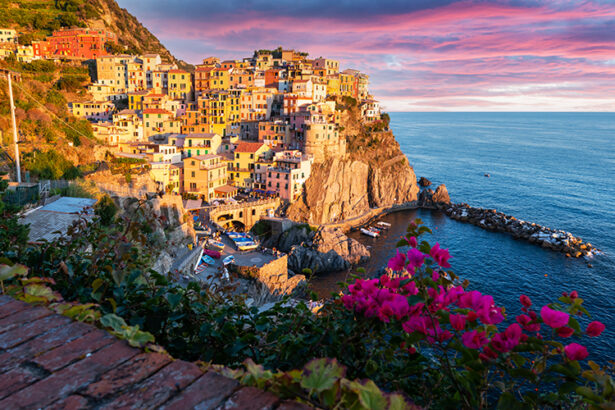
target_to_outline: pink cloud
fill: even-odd
[[[538,6],[504,2],[466,1],[395,14],[390,12],[349,13],[347,18],[339,17],[343,10],[328,16],[324,13],[307,14],[297,5],[297,12],[280,12],[275,6],[242,10],[195,13],[171,17],[150,10],[145,23],[177,55],[193,63],[210,54],[228,58],[249,56],[255,48],[268,48],[280,45],[308,51],[313,56],[328,56],[339,59],[343,66],[361,69],[370,75],[374,96],[398,106],[406,102],[413,107],[420,103],[439,109],[460,108],[471,102],[474,108],[495,104],[500,107],[506,104],[495,99],[510,96],[528,98],[528,107],[535,107],[540,98],[554,109],[573,106],[571,99],[578,99],[586,109],[615,109],[609,105],[615,90],[615,5],[588,1],[580,3],[549,1]],[[558,98],[565,102],[559,107]]]

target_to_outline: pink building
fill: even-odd
[[[305,154],[298,150],[276,152],[274,159],[275,166],[267,168],[266,177],[266,190],[276,192],[282,200],[292,202],[299,198],[302,192],[304,184],[310,174],[313,160]]]

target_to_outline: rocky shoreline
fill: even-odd
[[[476,208],[464,203],[457,204],[451,203],[441,203],[436,206],[452,219],[462,222],[466,222],[487,230],[510,233],[515,239],[523,239],[548,249],[564,253],[569,257],[590,257],[599,252],[599,249],[566,231],[553,229],[534,223],[524,221],[497,211],[493,209]]]

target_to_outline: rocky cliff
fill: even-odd
[[[358,136],[347,135],[348,154],[331,159],[313,166],[311,174],[304,187],[304,192],[301,198],[290,206],[287,212],[289,218],[314,224],[319,224],[350,219],[361,215],[373,208],[387,207],[393,205],[417,200],[419,190],[414,172],[391,132],[364,132]]]

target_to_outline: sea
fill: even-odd
[[[395,253],[395,245],[410,221],[418,217],[434,232],[427,238],[433,243],[438,242],[450,251],[452,268],[461,278],[470,280],[470,288],[492,295],[497,303],[506,307],[509,315],[520,314],[519,294],[529,295],[536,306],[555,301],[564,292],[577,291],[593,319],[606,323],[606,330],[600,337],[586,341],[591,359],[601,362],[615,359],[615,113],[471,113],[395,112],[391,115],[391,129],[418,177],[425,176],[433,183],[432,188],[445,184],[453,202],[464,202],[477,207],[492,208],[523,220],[570,232],[600,249],[601,253],[588,260],[568,258],[564,255],[512,237],[507,234],[491,232],[450,219],[440,212],[423,210],[394,213],[381,219],[392,224],[392,228],[381,238],[373,239],[354,231],[349,235],[370,248],[372,259],[364,265],[367,275],[374,275]],[[337,272],[312,278],[312,288],[322,297],[338,290],[336,283],[345,279],[349,272]],[[590,321],[582,317],[582,325]]]

